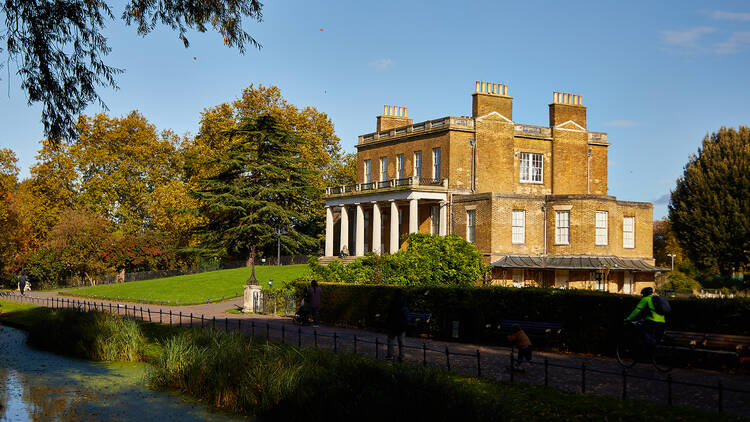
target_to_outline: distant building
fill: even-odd
[[[440,118],[414,124],[404,107],[385,106],[383,114],[377,117],[376,132],[359,136],[357,147],[357,185],[328,188],[326,198],[326,238],[324,263],[334,259],[345,245],[349,255],[360,256],[368,252],[394,253],[403,246],[402,235],[407,233],[456,234],[475,244],[492,268],[492,283],[513,286],[545,286],[567,288],[591,288],[623,293],[638,293],[642,287],[654,285],[655,268],[652,253],[653,208],[652,203],[621,201],[607,194],[607,133],[588,131],[582,96],[555,92],[549,108],[549,126],[532,126],[513,122],[512,101],[506,85],[477,82],[472,98],[472,116]]]

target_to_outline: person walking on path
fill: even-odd
[[[318,285],[317,281],[313,280],[308,290],[308,295],[310,302],[310,309],[312,314],[313,320],[313,327],[319,327],[318,311],[320,306],[322,293],[322,289]]]
[[[518,356],[516,362],[516,369],[522,370],[522,362],[531,362],[531,358],[532,344],[529,338],[519,325],[515,324],[512,328],[512,334],[508,336],[508,339],[514,347],[518,347]]]
[[[404,348],[405,336],[408,323],[408,308],[406,298],[403,290],[398,289],[395,293],[389,306],[386,323],[388,331],[387,333],[388,341],[386,359],[393,359],[394,340],[398,341],[399,350],[398,361],[403,361],[404,355]]]
[[[21,295],[24,295],[24,293],[26,286],[27,280],[26,282],[26,277],[23,272],[24,271],[21,271],[18,276],[18,285],[20,292]]]

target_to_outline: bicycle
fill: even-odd
[[[644,337],[643,329],[643,323],[640,321],[626,321],[623,327],[623,331],[618,341],[616,353],[617,360],[620,365],[627,369],[631,368],[640,361],[646,363],[650,362],[658,371],[667,373],[672,370],[672,351],[670,347],[663,344],[663,338],[652,348],[644,347],[643,341]]]

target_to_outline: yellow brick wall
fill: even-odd
[[[608,178],[608,172],[607,168],[608,158],[608,147],[601,145],[588,145],[592,152],[590,160],[590,194],[606,195],[608,190],[607,182]]]
[[[585,129],[586,127],[586,107],[577,105],[562,104],[558,103],[554,103],[549,105],[550,126],[553,127],[571,120],[577,123]]]
[[[467,231],[467,210],[472,209],[476,210],[476,224],[475,228],[476,240],[476,246],[480,253],[486,253],[490,250],[492,233],[492,204],[490,198],[491,194],[479,194],[477,195],[466,195],[459,198],[454,198],[453,209],[452,213],[453,217],[451,231],[454,234],[466,239]]]
[[[474,93],[472,96],[472,116],[476,118],[477,117],[483,116],[494,111],[500,114],[510,120],[512,120],[512,104],[513,98],[508,96],[501,96],[478,93]]]
[[[471,189],[472,167],[472,149],[470,145],[469,139],[475,137],[475,133],[451,131],[449,135],[449,150],[443,154],[447,157],[443,159],[449,164],[446,168],[448,172],[445,177],[449,177],[449,188],[453,190],[464,191],[468,191]]]
[[[475,122],[477,145],[477,175],[476,180],[477,192],[514,192],[514,176],[510,173],[514,167],[514,139],[513,135],[514,125],[510,123],[492,118],[487,118]]]
[[[560,129],[553,129],[552,156],[552,194],[586,194],[587,186],[587,168],[586,164],[588,157],[588,144],[587,133]]]
[[[511,192],[520,194],[537,195],[547,195],[552,193],[552,176],[553,172],[552,151],[552,143],[547,140],[516,137],[513,140],[513,169],[508,171],[514,187]],[[535,153],[543,155],[543,178],[542,183],[529,183],[520,181],[520,161],[521,153]],[[496,189],[495,192],[501,192]]]
[[[543,253],[544,214],[540,207],[544,202],[544,196],[535,196],[509,195],[495,194],[492,201],[492,248],[489,252],[498,255],[512,254],[517,255],[534,255]],[[526,222],[525,227],[525,242],[521,244],[512,244],[512,210],[524,210]]]

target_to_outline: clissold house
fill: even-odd
[[[472,116],[446,117],[415,123],[409,118],[405,107],[385,106],[383,114],[377,117],[376,132],[360,135],[357,144],[357,184],[328,188],[326,195],[326,238],[324,263],[345,252],[359,257],[369,252],[394,253],[404,246],[403,234],[416,232],[440,235],[456,234],[475,244],[492,268],[492,283],[518,287],[539,286],[566,288],[588,288],[634,294],[646,286],[653,286],[655,274],[662,269],[653,266],[652,245],[652,203],[621,201],[607,194],[607,157],[609,144],[606,133],[588,131],[585,108],[579,95],[555,92],[549,106],[549,126],[524,125],[513,121],[513,97],[509,96],[507,85],[477,81],[472,97]]]

